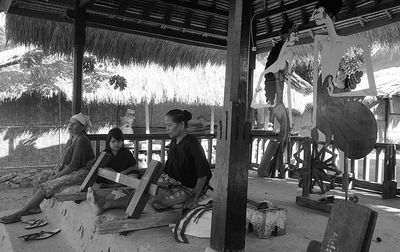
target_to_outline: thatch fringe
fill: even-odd
[[[123,65],[127,65],[132,63],[144,65],[151,63],[155,63],[167,67],[185,66],[194,67],[200,65],[205,65],[208,63],[220,65],[225,63],[225,51],[220,50],[186,45],[169,41],[145,37],[124,33],[92,28],[87,28],[86,51],[103,60],[114,60]],[[6,17],[6,31],[7,39],[11,40],[15,43],[21,43],[27,45],[33,45],[41,48],[47,53],[54,54],[71,55],[73,48],[72,24],[61,23],[33,18],[19,16],[8,14]]]

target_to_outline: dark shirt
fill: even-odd
[[[104,151],[110,154],[112,155],[106,164],[105,167],[109,167],[120,173],[121,172],[126,169],[133,166],[137,163],[131,152],[127,149],[125,148],[121,148],[115,156],[113,154],[111,150],[112,149],[105,149]]]
[[[171,177],[179,181],[183,185],[190,188],[194,188],[196,184],[198,178],[207,177],[206,185],[207,185],[212,175],[211,174],[210,165],[207,160],[203,149],[200,143],[196,137],[192,135],[188,134],[177,144],[175,139],[171,140],[170,148],[168,152],[168,158],[165,167],[164,171]]]

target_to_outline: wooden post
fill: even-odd
[[[250,38],[249,33],[252,5],[251,1],[241,0],[230,0],[229,5],[228,38],[226,68],[226,77],[224,99],[224,113],[222,125],[222,133],[219,137],[217,146],[216,183],[214,199],[210,245],[212,250],[221,251],[244,251],[245,243],[246,215],[248,174],[247,165],[249,158],[249,151],[243,151],[243,148],[250,147],[250,123],[246,119],[247,89],[252,85],[248,83],[250,47]]]
[[[215,118],[215,109],[213,105],[211,108],[211,112],[210,127],[210,134],[214,134],[214,130]]]
[[[145,104],[145,124],[146,134],[150,134],[150,115],[149,102],[146,101]]]
[[[84,48],[86,36],[86,24],[84,18],[85,12],[85,8],[80,7],[80,0],[74,0],[74,7],[75,17],[73,25],[74,37],[74,48],[73,52],[74,62],[74,76],[73,83],[72,106],[72,113],[75,114],[81,112],[82,106],[82,94],[83,62]]]

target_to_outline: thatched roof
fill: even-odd
[[[224,64],[225,56],[225,51],[182,44],[164,40],[156,39],[124,33],[94,28],[87,28],[86,51],[96,56],[97,58],[107,60],[116,60],[121,64],[126,65],[134,63],[144,65],[151,63],[155,63],[166,67],[187,66],[194,67],[198,65],[214,64],[219,65]],[[53,54],[71,55],[73,48],[73,41],[72,24],[51,21],[8,14],[6,18],[6,31],[7,39],[11,40],[15,43],[18,43],[40,47],[46,52]]]

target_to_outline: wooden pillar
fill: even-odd
[[[211,250],[222,251],[244,251],[245,243],[246,209],[248,177],[247,166],[249,159],[249,151],[243,151],[243,148],[250,148],[250,122],[246,120],[248,79],[249,74],[250,40],[249,32],[251,15],[251,1],[241,0],[231,0],[229,10],[227,55],[226,66],[226,77],[224,97],[224,113],[222,125],[222,129],[219,133],[217,146],[216,181],[214,196],[214,200],[210,246]]]
[[[210,127],[210,134],[214,134],[214,130],[215,118],[215,109],[213,105],[211,108],[211,112]]]
[[[83,62],[84,48],[86,37],[86,24],[84,19],[85,13],[85,8],[81,7],[80,0],[74,0],[74,17],[75,17],[73,25],[74,45],[73,55],[74,59],[74,76],[73,83],[72,106],[72,113],[75,114],[81,112],[82,106],[82,94]]]
[[[149,102],[146,101],[145,104],[145,126],[146,134],[150,134],[150,111]]]

